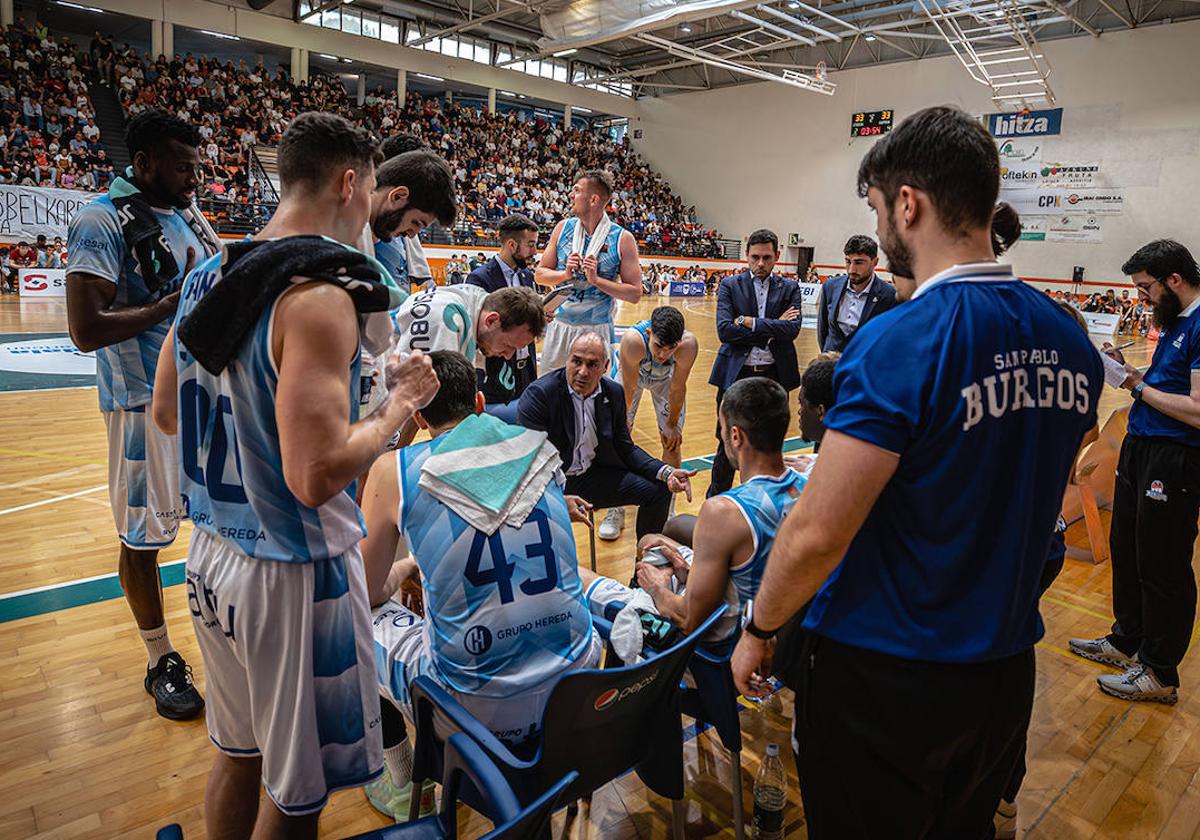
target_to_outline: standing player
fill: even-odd
[[[188,666],[168,639],[157,560],[159,550],[173,543],[180,518],[178,463],[172,442],[146,421],[145,408],[151,401],[158,353],[179,300],[179,287],[192,263],[216,252],[219,243],[192,203],[197,177],[199,136],[192,126],[162,112],[147,112],[130,121],[125,138],[133,165],[123,178],[117,178],[109,192],[82,208],[71,222],[68,235],[67,302],[71,340],[83,351],[96,351],[98,392],[109,440],[109,495],[120,542],[119,579],[150,657],[144,687],[154,698],[158,714],[171,719],[191,719],[203,709],[203,701],[193,686]]]
[[[641,300],[643,285],[637,244],[632,234],[611,221],[605,211],[613,193],[612,177],[603,170],[588,170],[578,176],[572,192],[573,217],[560,221],[553,230],[535,273],[537,283],[544,286],[557,286],[570,281],[573,290],[556,312],[554,320],[548,327],[541,357],[542,374],[564,367],[574,340],[583,333],[593,332],[607,338],[610,348],[615,338],[614,322],[616,299],[635,304]]]
[[[207,673],[209,736],[219,750],[209,778],[204,815],[210,837],[316,838],[318,817],[332,790],[365,784],[383,769],[366,580],[357,544],[365,532],[352,485],[401,425],[437,391],[429,358],[419,353],[387,364],[388,394],[374,413],[357,423],[360,354],[357,311],[367,292],[387,290],[376,271],[340,274],[361,267],[361,253],[332,243],[356,243],[369,214],[377,147],[369,133],[332,114],[311,112],[298,116],[284,133],[278,156],[283,198],[272,219],[254,239],[200,265],[186,281],[172,343],[164,347],[154,419],[166,430],[179,429],[183,487],[195,527],[187,563],[189,602]],[[214,359],[211,345],[197,358],[202,329],[220,333],[218,348],[229,354],[227,363]],[[242,335],[222,330],[234,313],[251,323]],[[260,781],[271,805],[259,813]]]
[[[1042,634],[1038,590],[1063,495],[1081,440],[1094,423],[1104,373],[1097,352],[1058,306],[995,261],[990,227],[999,186],[999,162],[994,141],[977,121],[955,108],[937,107],[919,111],[871,148],[859,167],[859,189],[878,216],[879,239],[896,273],[916,278],[913,299],[864,325],[836,365],[836,403],[826,416],[822,448],[803,497],[778,532],[750,622],[730,663],[740,691],[762,694],[769,637],[807,602],[805,651],[792,663],[805,676],[796,692],[797,763],[810,835],[814,840],[894,836],[991,837],[993,816],[1024,746],[1035,684],[1034,644]]]
[[[619,350],[620,373],[625,396],[628,429],[632,429],[643,392],[650,392],[663,449],[662,460],[673,467],[680,468],[682,435],[686,409],[687,380],[698,354],[698,343],[694,334],[686,330],[683,315],[675,307],[663,306],[655,309],[649,319],[638,322],[624,333]],[[597,533],[601,539],[616,540],[623,529],[625,514],[624,506],[610,509]]]
[[[376,171],[376,187],[371,196],[371,215],[368,223],[373,253],[403,291],[409,290],[409,270],[407,242],[415,238],[420,230],[435,221],[449,228],[457,215],[453,175],[443,159],[429,150],[417,150],[398,154],[386,160]]]

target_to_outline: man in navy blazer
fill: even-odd
[[[524,214],[514,213],[501,220],[498,228],[501,244],[500,252],[494,257],[480,264],[468,275],[466,282],[480,287],[490,292],[509,286],[526,286],[536,290],[533,273],[527,266],[537,251],[538,228],[536,224]],[[479,390],[484,394],[486,411],[509,423],[516,423],[517,400],[528,385],[537,378],[536,352],[535,344],[531,343],[528,347],[517,352],[512,360],[496,357],[485,357],[485,371],[477,371]]]
[[[690,478],[696,471],[673,468],[634,445],[627,426],[624,394],[620,385],[604,375],[610,367],[610,350],[607,340],[591,332],[580,335],[570,347],[566,366],[546,374],[529,385],[519,400],[518,425],[546,432],[551,443],[558,449],[567,478],[564,493],[580,496],[596,507],[606,508],[638,504],[636,531],[638,537],[660,532],[667,521],[672,493],[685,492],[691,501]]]
[[[854,235],[843,246],[847,273],[830,278],[822,287],[818,301],[818,344],[823,352],[833,351],[842,352],[856,331],[871,318],[889,310],[896,305],[896,288],[874,274],[878,261],[876,241],[868,235]]]
[[[798,283],[772,274],[780,253],[777,235],[770,230],[760,229],[751,234],[747,241],[748,269],[721,282],[718,292],[717,311],[717,331],[721,344],[708,382],[717,387],[718,406],[727,388],[740,379],[752,376],[764,376],[777,382],[790,392],[801,383],[794,341],[800,331],[802,298]],[[707,495],[711,497],[732,488],[734,469],[725,452],[718,427],[716,434],[718,444]]]

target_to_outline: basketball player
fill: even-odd
[[[763,694],[770,637],[811,599],[803,625],[809,639],[796,665],[806,677],[796,693],[797,762],[810,838],[847,840],[888,836],[986,837],[1023,745],[1032,705],[1035,671],[1033,646],[1042,633],[1037,592],[1064,491],[1080,442],[1094,423],[1104,373],[1096,350],[1055,304],[995,261],[990,231],[1001,169],[994,141],[976,120],[955,108],[935,107],[917,112],[869,150],[858,171],[859,190],[877,214],[879,240],[895,272],[916,280],[913,299],[864,325],[837,364],[835,404],[826,416],[822,450],[799,504],[779,530],[754,607],[730,664],[741,692]]]
[[[613,191],[612,177],[604,170],[588,170],[577,176],[572,195],[573,217],[559,222],[553,230],[535,273],[535,281],[542,286],[557,286],[570,281],[573,290],[556,311],[554,320],[547,329],[540,365],[542,374],[564,367],[573,342],[581,333],[592,332],[608,337],[610,347],[615,338],[614,321],[617,299],[633,304],[640,301],[643,290],[637,243],[632,234],[611,221],[605,211]]]
[[[546,485],[521,527],[503,524],[490,535],[470,525],[454,508],[417,486],[430,456],[439,453],[450,431],[485,408],[473,367],[460,353],[438,350],[430,353],[440,388],[431,402],[417,414],[417,421],[433,438],[380,456],[371,469],[363,502],[368,534],[361,544],[374,616],[377,674],[381,690],[412,720],[409,684],[425,673],[447,689],[498,738],[515,745],[532,735],[556,678],[568,671],[596,665],[604,642],[593,628],[582,590],[570,520],[586,521],[586,503],[574,496],[564,496],[558,477]],[[394,597],[405,584],[419,587],[424,605],[423,620]],[[398,552],[412,556],[395,563]]]
[[[382,771],[378,695],[373,676],[369,607],[358,543],[364,532],[352,485],[400,427],[438,388],[429,358],[420,353],[387,362],[388,394],[375,412],[357,423],[360,353],[357,313],[365,287],[386,288],[375,269],[342,283],[333,259],[344,242],[344,268],[361,265],[361,255],[352,248],[369,216],[377,147],[369,133],[332,114],[309,111],[292,120],[278,149],[281,205],[257,237],[201,264],[186,280],[173,338],[160,361],[155,419],[166,429],[176,428],[176,403],[164,394],[171,385],[177,397],[183,487],[195,527],[187,563],[189,602],[207,673],[209,736],[219,750],[209,779],[205,812],[209,837],[316,838],[318,817],[332,789],[364,784]],[[261,309],[225,366],[197,359],[196,324],[211,320],[217,300],[228,303],[230,290],[276,289],[274,297],[231,300]],[[270,276],[270,260],[256,270],[238,269],[241,261],[254,261],[257,248],[280,254],[274,262],[299,261],[316,248],[321,281],[310,281],[307,274]],[[259,812],[260,779],[271,803]]]
[[[655,309],[649,319],[638,322],[624,333],[619,350],[621,378],[625,396],[628,429],[632,429],[643,392],[650,392],[663,449],[662,461],[676,468],[681,467],[681,445],[686,406],[687,380],[698,354],[698,343],[694,334],[686,330],[683,315],[675,307],[663,306]],[[625,507],[615,507],[610,509],[597,533],[601,539],[616,540],[624,527]]]
[[[118,178],[108,193],[82,207],[71,222],[68,235],[67,300],[69,330],[74,343],[84,352],[96,350],[98,394],[109,440],[109,497],[120,541],[119,580],[150,657],[144,683],[160,715],[177,721],[199,715],[204,703],[192,683],[189,667],[171,645],[165,621],[157,560],[159,550],[173,543],[180,518],[178,463],[172,442],[146,421],[145,407],[151,402],[158,353],[179,300],[179,287],[193,263],[217,251],[217,240],[192,203],[198,181],[199,137],[194,127],[162,112],[146,112],[130,121],[125,137],[133,165],[123,178]]]
[[[408,242],[435,220],[447,228],[452,226],[457,213],[453,175],[445,161],[433,152],[425,149],[398,154],[382,163],[376,173],[376,187],[371,196],[370,235],[374,256],[384,266],[400,288],[405,291],[409,290]]]
[[[743,483],[707,500],[702,505],[692,539],[694,551],[689,567],[679,543],[662,535],[648,535],[639,542],[639,552],[657,547],[671,563],[671,568],[638,562],[635,573],[639,586],[650,594],[659,613],[686,633],[696,628],[724,602],[733,606],[731,620],[715,624],[710,642],[730,639],[738,624],[736,617],[756,595],[777,529],[803,490],[806,479],[784,464],[782,449],[790,420],[788,395],[781,385],[762,376],[741,379],[727,390],[719,408],[719,424],[728,454]],[[628,602],[633,592],[623,584],[583,569],[588,603],[594,614],[603,615],[604,606],[613,601]],[[678,583],[687,584],[680,594]]]

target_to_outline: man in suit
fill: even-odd
[[[527,265],[537,251],[538,227],[532,220],[523,214],[515,213],[502,220],[498,229],[502,244],[500,252],[493,258],[477,266],[467,277],[467,283],[480,287],[490,292],[507,287],[526,287],[536,290],[533,274]],[[517,400],[528,385],[537,378],[535,345],[531,343],[528,347],[519,349],[512,360],[499,357],[485,358],[485,370],[478,371],[480,391],[484,394],[486,412],[510,423],[516,423]]]
[[[790,391],[801,383],[794,341],[800,330],[802,297],[798,284],[772,273],[780,253],[777,234],[765,228],[751,233],[747,243],[748,269],[721,282],[718,292],[717,313],[717,331],[721,344],[709,380],[718,390],[717,399],[718,407],[726,389],[741,378],[761,376],[774,380]],[[716,436],[718,443],[708,493],[709,498],[732,488],[734,468],[726,454],[718,425]]]
[[[892,308],[896,303],[895,288],[874,273],[879,260],[877,244],[869,235],[853,235],[844,246],[846,273],[829,279],[822,287],[818,300],[818,344],[823,352],[833,351],[841,352],[858,329],[870,319]]]
[[[684,492],[691,501],[691,477],[696,470],[677,469],[653,457],[633,443],[627,426],[624,395],[620,384],[603,376],[609,370],[610,350],[607,341],[598,334],[589,332],[579,335],[570,346],[565,368],[557,369],[532,382],[519,399],[518,425],[546,432],[560,454],[567,478],[565,493],[582,497],[595,506],[604,508],[632,504],[639,506],[636,527],[637,537],[660,532],[667,521],[672,493]]]

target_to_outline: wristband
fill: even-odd
[[[1139,401],[1143,398],[1143,393],[1146,387],[1145,381],[1136,384],[1131,390],[1131,395],[1135,401]]]
[[[761,629],[754,623],[754,619],[753,618],[742,628],[750,635],[761,640],[768,641],[774,638],[778,632],[778,628],[769,631]]]
[[[665,465],[660,470],[658,476],[659,481],[666,482],[673,473],[675,468],[669,465]]]

